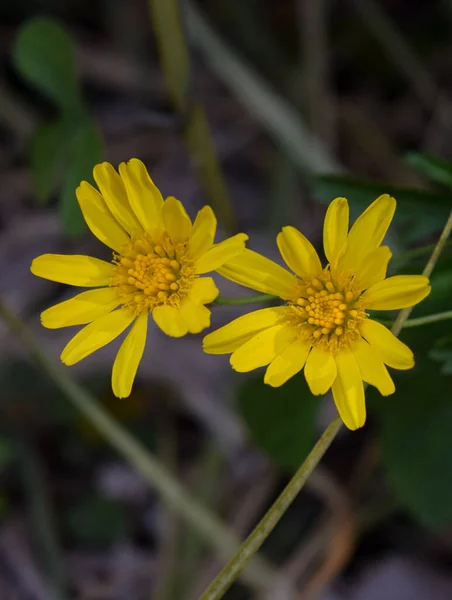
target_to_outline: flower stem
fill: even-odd
[[[242,571],[254,553],[258,551],[262,544],[274,528],[298,494],[336,436],[342,425],[340,418],[336,417],[326,429],[307,457],[281,494],[245,541],[237,553],[212,582],[200,598],[200,600],[218,600],[222,597]],[[452,212],[451,212],[442,233],[424,270],[423,274],[429,277],[447,241],[452,229]],[[392,332],[397,336],[400,332],[411,311],[412,308],[401,310],[392,328]]]
[[[266,294],[260,294],[241,298],[234,298],[218,296],[213,302],[217,304],[228,305],[244,305],[270,301],[271,300],[277,299],[277,297],[272,295]]]
[[[170,98],[180,117],[181,131],[190,154],[201,184],[208,198],[228,233],[235,233],[236,223],[234,211],[217,157],[204,109],[194,95],[193,82],[191,78],[190,59],[185,36],[179,0],[149,0],[149,7],[164,75]]]
[[[0,300],[0,317],[27,349],[36,362],[64,393],[71,402],[97,429],[103,436],[142,476],[149,484],[159,492],[169,508],[181,515],[223,559],[227,560],[236,552],[240,542],[215,515],[193,497],[168,471],[165,467],[148,452],[146,448],[108,414],[92,395],[70,377],[65,369],[48,357],[23,321],[18,317]],[[261,591],[275,584],[280,578],[270,564],[261,557],[257,557],[244,573],[244,580],[256,590]]]
[[[339,416],[331,422],[304,461],[289,483],[263,518],[241,547],[239,551],[229,564],[209,586],[199,600],[216,600],[221,598],[243,569],[247,562],[263,543],[291,504],[331,444],[343,424]]]
[[[426,325],[428,324],[442,321],[452,319],[452,311],[444,311],[446,312],[437,313],[416,318],[406,320],[403,325],[403,329]],[[392,325],[393,321],[379,320],[382,324],[387,325]]]

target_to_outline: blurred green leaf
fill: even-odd
[[[238,394],[238,409],[245,421],[253,440],[284,470],[295,471],[300,465],[311,449],[315,439],[316,432],[315,423],[319,405],[319,399],[312,395],[308,389],[303,373],[292,378],[280,388],[273,388],[263,383],[263,374],[258,376],[248,379],[241,387]]]
[[[66,508],[63,517],[67,532],[76,543],[93,548],[105,548],[125,537],[130,529],[131,520],[124,507],[116,502],[109,501],[97,496],[87,496],[78,503]]]
[[[93,167],[102,160],[102,140],[99,132],[95,125],[92,121],[86,120],[86,122],[81,123],[73,138],[70,153],[69,169],[67,172],[60,202],[60,213],[64,229],[67,234],[71,236],[79,234],[86,230],[86,225],[84,220],[76,198],[75,191],[83,179],[93,183]]]
[[[62,27],[52,19],[42,18],[35,18],[24,24],[20,29],[13,48],[13,58],[20,73],[41,90],[61,108],[76,111],[82,104],[76,70],[74,45],[70,37]]]
[[[60,119],[52,123],[39,125],[31,139],[30,152],[30,163],[33,186],[39,202],[44,203],[49,201],[63,181],[67,166],[69,149],[74,131],[72,121],[65,119]]]
[[[415,152],[413,153],[409,153],[405,158],[406,162],[428,178],[435,182],[448,187],[452,187],[452,164],[429,153],[421,153]]]
[[[381,420],[381,440],[383,459],[389,479],[400,501],[425,524],[431,527],[437,527],[452,524],[452,404],[450,396],[452,377],[441,374],[441,364],[431,360],[428,355],[433,340],[443,327],[437,326],[404,333],[403,338],[414,350],[417,364],[413,370],[394,374],[396,389],[395,397],[378,399],[377,405]]]

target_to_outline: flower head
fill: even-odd
[[[243,251],[247,235],[239,234],[214,245],[217,222],[212,210],[208,205],[199,211],[193,225],[180,201],[172,197],[164,199],[152,181],[143,163],[136,158],[119,166],[119,173],[107,162],[94,167],[94,177],[100,191],[83,181],[75,192],[87,225],[93,234],[113,251],[112,260],[108,262],[87,256],[43,255],[32,261],[31,270],[36,276],[75,286],[94,288],[46,310],[41,315],[42,324],[49,329],[86,324],[64,348],[60,358],[65,364],[72,365],[113,340],[132,324],[113,364],[112,383],[114,393],[120,397],[128,397],[145,345],[149,314],[168,336],[181,337],[188,333],[198,333],[210,325],[210,310],[204,305],[213,301],[219,293],[212,278],[200,276],[216,269]]]
[[[283,306],[262,309],[241,317],[205,337],[204,351],[214,354],[231,353],[231,365],[237,371],[246,372],[267,365],[264,381],[274,387],[280,386],[303,368],[307,382],[313,394],[324,394],[331,388],[341,418],[350,430],[363,426],[366,416],[363,381],[373,385],[385,396],[396,390],[385,365],[398,369],[408,369],[414,366],[413,353],[385,327],[370,318],[368,310],[393,310],[412,306],[430,294],[429,279],[420,275],[385,277],[392,251],[386,246],[380,246],[394,215],[396,203],[392,197],[384,195],[373,202],[349,230],[349,210],[346,198],[338,198],[331,203],[326,214],[324,226],[324,252],[329,263],[324,269],[313,245],[294,227],[284,227],[276,239],[281,255],[293,273],[251,250],[245,250],[238,259],[233,259],[219,270],[222,275],[236,282],[268,294],[277,295],[286,302]]]

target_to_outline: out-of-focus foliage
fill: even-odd
[[[30,142],[30,164],[36,197],[42,203],[47,203],[58,190],[60,191],[60,213],[64,229],[68,235],[76,235],[86,228],[75,197],[75,189],[82,180],[92,181],[92,167],[101,160],[102,150],[101,137],[88,111],[85,106],[77,74],[74,45],[69,35],[56,21],[43,18],[35,18],[24,24],[20,30],[13,49],[13,56],[16,67],[25,78],[55,105],[58,115],[50,121],[39,125],[34,133]]]

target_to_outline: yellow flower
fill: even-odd
[[[152,314],[154,321],[168,336],[181,337],[188,333],[198,333],[210,325],[210,310],[204,305],[213,301],[219,293],[212,278],[199,276],[215,270],[242,251],[248,236],[239,234],[214,245],[217,222],[212,210],[208,205],[199,211],[193,225],[180,201],[171,196],[165,200],[151,179],[143,163],[137,159],[119,165],[119,175],[109,163],[98,164],[94,169],[94,177],[100,192],[84,181],[75,191],[87,225],[93,234],[113,251],[112,261],[108,262],[87,256],[46,254],[35,259],[30,267],[33,274],[46,279],[75,286],[94,288],[46,310],[41,315],[42,324],[49,329],[88,324],[76,334],[62,351],[61,360],[71,366],[110,342],[132,325],[117,354],[112,371],[112,385],[115,396],[128,397],[144,350],[147,333],[148,314]]]
[[[396,389],[385,365],[401,370],[413,367],[414,363],[412,351],[381,324],[369,318],[367,309],[392,310],[413,306],[430,293],[429,279],[420,275],[385,277],[391,253],[387,246],[380,246],[394,215],[396,203],[392,197],[385,194],[373,202],[349,230],[349,210],[346,198],[338,198],[329,205],[324,222],[324,251],[329,264],[323,269],[314,246],[294,227],[284,227],[277,237],[277,244],[283,258],[295,275],[268,259],[250,250],[245,250],[238,259],[233,259],[219,270],[222,275],[240,284],[282,298],[286,305],[259,310],[241,317],[205,337],[203,350],[212,354],[232,353],[230,361],[235,371],[246,372],[267,365],[264,382],[278,388],[304,367],[305,378],[313,394],[325,394],[331,387],[338,411],[345,425],[353,430],[363,426],[366,416],[363,381],[375,386],[384,395],[392,394]]]

